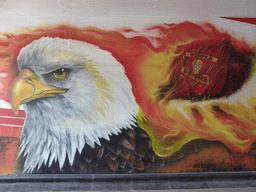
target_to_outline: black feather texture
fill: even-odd
[[[49,168],[47,162],[46,166],[44,163],[37,171],[36,169],[31,173],[38,174],[75,174],[86,173],[90,174],[101,173],[131,173],[146,172],[152,167],[158,166],[162,167],[164,164],[161,158],[156,156],[152,148],[150,139],[145,131],[143,130],[136,124],[132,129],[121,129],[122,132],[119,134],[110,136],[110,140],[102,139],[100,141],[102,146],[96,145],[94,149],[86,143],[80,155],[77,150],[73,164],[74,165],[70,165],[67,157],[65,161],[64,165],[60,170],[58,161],[53,162]]]

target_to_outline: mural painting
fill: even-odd
[[[256,170],[256,142],[255,56],[255,47],[252,42],[247,42],[242,38],[237,38],[230,33],[207,22],[203,23],[182,22],[173,24],[161,24],[149,27],[142,31],[130,29],[105,30],[93,27],[79,27],[67,25],[59,25],[34,28],[15,33],[3,33],[0,40],[0,98],[10,104],[12,110],[2,109],[0,113],[2,123],[0,131],[0,174],[37,173],[136,173],[176,172],[243,171]],[[21,105],[24,109],[18,110]]]

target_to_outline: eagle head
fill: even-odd
[[[23,104],[27,115],[24,125],[20,145],[20,154],[25,155],[24,172],[31,172],[37,168],[38,169],[44,164],[49,166],[54,162],[58,162],[61,169],[67,156],[70,165],[72,165],[76,151],[81,152],[86,143],[93,148],[96,144],[101,145],[100,140],[102,138],[109,140],[109,136],[120,133],[122,129],[129,129],[134,122],[134,118],[138,112],[138,108],[131,90],[131,85],[125,74],[123,67],[109,52],[102,50],[98,47],[87,43],[73,40],[57,38],[43,37],[22,48],[18,57],[17,62],[20,73],[13,83],[10,92],[10,102],[13,110],[17,115],[19,106]]]

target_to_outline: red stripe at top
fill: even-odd
[[[19,110],[19,114],[16,116],[11,109],[0,108],[0,116],[5,116],[16,117],[25,118],[26,115],[24,110]]]
[[[230,17],[222,17],[220,18],[228,19],[241,22],[252,24],[256,25],[256,18],[244,18]]]
[[[23,126],[24,122],[24,119],[18,118],[1,117],[0,118],[0,124],[10,125],[19,126]]]

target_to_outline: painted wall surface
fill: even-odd
[[[66,1],[53,2],[43,1],[3,1],[0,6],[1,13],[0,64],[0,174],[37,173],[154,173],[246,171],[256,170],[255,81],[255,62],[256,28],[255,1],[214,2],[196,1],[187,2],[177,1]],[[233,20],[222,17],[242,17],[248,19]]]

